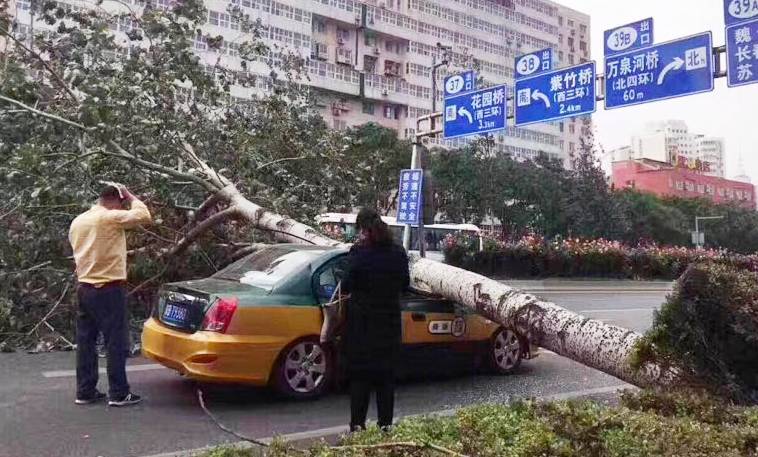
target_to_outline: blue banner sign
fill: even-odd
[[[451,96],[468,92],[476,89],[476,76],[475,71],[471,70],[455,75],[448,76],[444,81],[444,93],[445,97]]]
[[[712,37],[710,32],[620,54],[605,59],[605,108],[610,109],[634,105],[711,91],[714,87],[713,68]]]
[[[538,51],[517,57],[515,63],[515,78],[517,79],[538,74],[544,72],[553,70],[553,54],[552,47]]]
[[[420,216],[422,209],[423,170],[419,169],[406,169],[401,170],[398,194],[398,201],[397,224],[415,225],[419,223]]]
[[[724,0],[725,20],[726,25],[732,25],[758,18],[758,0]]]
[[[605,49],[604,53],[606,57],[614,55],[623,52],[649,46],[654,44],[653,18],[649,18],[643,20],[622,26],[615,29],[604,31],[604,37]]]
[[[758,20],[748,22],[739,24],[726,28],[727,64],[728,62],[727,79],[729,87],[735,87],[754,83],[758,82]]]
[[[515,126],[521,126],[589,114],[596,111],[596,86],[595,81],[596,75],[595,62],[589,62],[580,65],[559,70],[528,78],[517,80],[515,84]]]
[[[485,133],[505,128],[507,111],[506,105],[507,89],[505,85],[499,85],[452,97],[446,97],[444,101],[444,139],[452,138],[469,135]]]

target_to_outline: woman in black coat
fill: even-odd
[[[394,386],[395,368],[401,343],[401,314],[399,301],[401,294],[409,285],[408,259],[404,249],[394,243],[391,232],[375,210],[363,209],[358,214],[356,223],[360,238],[351,248],[348,258],[348,270],[342,285],[343,292],[351,295],[346,311],[346,325],[344,335],[344,349],[350,383],[351,405],[351,430],[364,430],[371,391],[376,391],[378,416],[378,425],[385,429],[392,425],[394,410]]]

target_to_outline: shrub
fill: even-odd
[[[686,368],[685,377],[705,381],[706,387],[742,402],[758,402],[758,274],[726,265],[707,263],[691,265],[679,280],[674,293],[655,315],[653,324],[638,348],[636,363],[641,363],[650,360],[666,365],[670,364]]]
[[[699,393],[684,391],[673,393],[643,391],[638,393],[629,392],[623,395],[621,405],[607,406],[588,401],[571,401],[544,403],[525,401],[507,405],[482,405],[461,409],[455,416],[419,418],[402,421],[389,433],[383,433],[374,427],[364,432],[344,437],[339,445],[349,447],[335,450],[322,442],[311,447],[305,455],[316,457],[437,457],[445,454],[429,449],[413,449],[394,447],[363,449],[353,447],[403,442],[431,443],[464,455],[482,457],[607,457],[674,457],[687,456],[710,457],[758,457],[758,408],[736,407]],[[285,445],[277,444],[266,454],[272,457],[304,455]],[[253,457],[254,453],[240,454],[224,450],[225,454],[207,454],[202,457]]]
[[[662,247],[652,244],[629,247],[618,242],[605,240],[559,239],[548,242],[539,236],[529,235],[517,240],[507,241],[496,240],[485,236],[484,249],[480,252],[471,238],[464,235],[450,235],[444,249],[447,263],[484,274],[519,278],[552,276],[565,277],[604,277],[638,279],[663,279],[672,280],[678,277],[694,262],[702,262],[729,265],[758,272],[758,255],[744,255],[714,250],[697,250],[680,247]]]

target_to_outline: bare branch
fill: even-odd
[[[46,322],[46,320],[50,317],[57,307],[58,307],[65,297],[71,285],[71,281],[74,275],[71,275],[70,279],[67,283],[59,299],[45,316],[25,335],[30,335],[39,328],[39,326]]]
[[[210,228],[220,223],[230,219],[240,217],[241,213],[237,207],[232,206],[209,217],[196,226],[185,235],[183,239],[178,242],[168,253],[170,257],[175,256],[187,249],[187,247],[206,231]]]
[[[29,106],[20,101],[1,95],[0,96],[0,100],[2,100],[17,106],[33,114],[68,125],[83,131],[92,131],[93,129],[56,115],[44,112]]]
[[[204,201],[196,211],[196,216],[198,217],[202,215],[206,211],[215,205],[220,201],[221,197],[220,193],[214,193]]]
[[[37,59],[48,71],[53,77],[56,80],[75,102],[80,103],[79,99],[72,89],[67,85],[63,79],[49,64],[41,55],[28,47],[7,30],[3,28],[0,28],[0,34],[4,35],[16,43],[16,45],[23,49]]]
[[[289,161],[292,161],[303,160],[307,158],[304,156],[299,156],[297,157],[290,157],[277,159],[267,163],[265,163],[257,167],[257,171],[259,171],[267,167],[274,165],[278,163]]]

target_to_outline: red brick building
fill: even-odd
[[[612,164],[612,182],[617,189],[632,188],[662,196],[674,196],[688,198],[702,197],[710,199],[717,203],[723,203],[734,202],[747,209],[756,209],[756,202],[755,189],[753,184],[706,175],[692,169],[677,167],[667,163],[644,159],[616,162]]]

